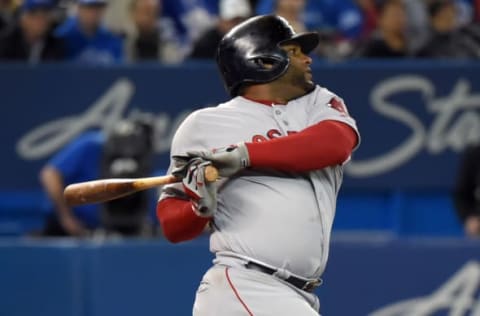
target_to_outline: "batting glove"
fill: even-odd
[[[204,217],[212,217],[217,207],[217,192],[215,184],[212,182],[205,181],[205,167],[212,164],[211,162],[198,157],[189,160],[187,163],[173,170],[172,173],[177,176],[179,175],[183,176],[182,181],[185,193],[186,193],[192,202],[194,207],[194,212],[198,215]]]
[[[211,161],[218,170],[220,176],[224,177],[228,177],[250,166],[250,160],[248,150],[244,142],[235,145],[231,145],[227,147],[220,148],[209,151],[191,151],[186,153],[190,156],[199,157],[205,160]]]

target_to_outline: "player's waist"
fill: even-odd
[[[321,285],[323,281],[320,279],[313,279],[300,276],[286,269],[273,266],[258,260],[250,258],[246,256],[226,251],[216,252],[216,258],[214,259],[214,263],[237,267],[241,267],[262,272],[271,275],[291,284],[296,287],[307,292],[311,292],[316,288]]]

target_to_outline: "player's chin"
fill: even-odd
[[[311,80],[305,80],[305,82],[303,86],[304,86],[304,90],[307,92],[308,92],[312,91],[315,87],[315,83]]]
[[[311,91],[315,88],[315,83],[311,80],[311,76],[310,78],[308,78],[305,76],[297,76],[292,82],[293,85],[298,87],[302,89],[304,93],[307,93]]]
[[[308,71],[305,75],[305,79],[306,85],[307,85],[311,87],[315,86],[315,84],[313,80],[313,75],[309,72]]]

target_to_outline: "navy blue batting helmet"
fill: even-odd
[[[264,15],[250,18],[235,27],[223,37],[218,47],[216,59],[226,90],[232,97],[237,95],[241,86],[250,83],[266,83],[275,80],[285,73],[290,63],[287,53],[280,48],[280,44],[296,43],[300,45],[303,53],[308,54],[319,44],[319,33],[309,32],[296,34],[293,29],[284,18],[274,15]]]

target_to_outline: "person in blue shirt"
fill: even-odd
[[[212,7],[218,3],[213,4],[211,0],[162,0],[162,20],[173,26],[174,34],[178,37],[182,47],[179,54],[188,54],[194,42],[200,38],[207,30],[214,26],[216,18],[215,12],[219,10]]]
[[[71,208],[65,201],[63,195],[63,191],[66,185],[73,183],[82,182],[97,179],[101,172],[100,168],[101,164],[102,149],[105,141],[104,133],[100,131],[90,131],[81,135],[50,159],[40,172],[40,181],[49,199],[46,207],[54,210],[47,222],[44,234],[51,236],[85,236],[89,234],[89,231],[96,229],[100,223],[100,209],[99,204],[89,204]]]
[[[69,184],[105,178],[135,178],[148,176],[152,175],[153,161],[153,127],[150,117],[145,116],[121,120],[108,130],[92,130],[84,132],[56,154],[47,162],[40,172],[40,180],[48,199],[45,207],[52,212],[47,221],[43,232],[44,236],[73,236],[78,237],[87,236],[97,232],[111,233],[126,236],[136,236],[144,233],[149,223],[149,209],[151,205],[151,195],[145,191],[103,203],[81,205],[72,208],[65,202],[63,194],[64,188]]]
[[[65,41],[67,59],[78,63],[96,65],[106,65],[117,64],[123,62],[123,46],[122,39],[108,30],[102,25],[102,21],[105,10],[107,4],[106,0],[77,0],[77,13],[73,16],[67,18],[55,31],[55,35]]]

